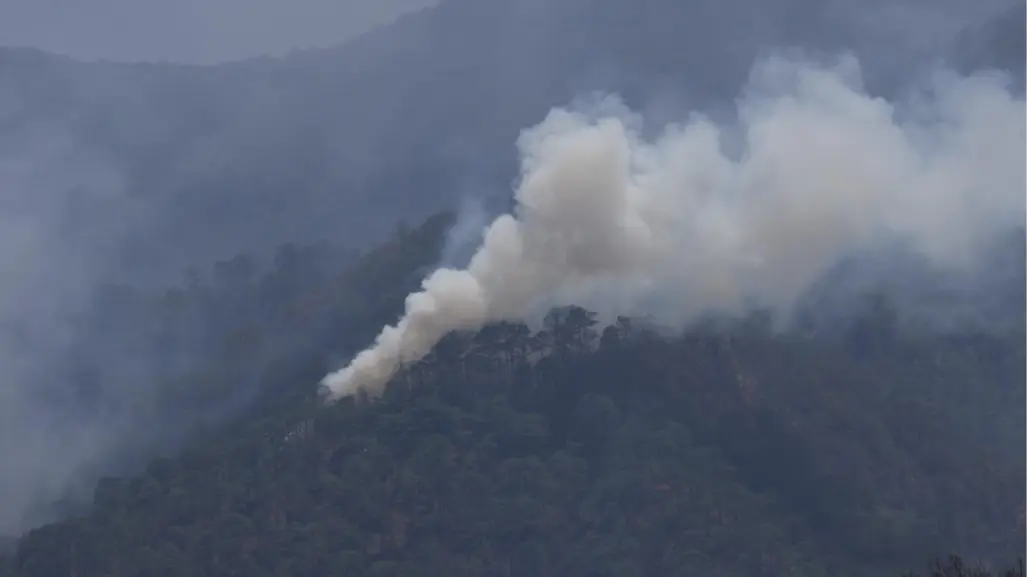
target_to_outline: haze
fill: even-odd
[[[1010,0],[906,0],[895,2],[852,0],[447,0],[339,45],[348,37],[417,4],[404,0],[340,4],[227,0],[171,2],[0,0],[0,241],[0,465],[8,474],[0,476],[0,534],[17,534],[68,511],[53,504],[71,493],[87,502],[97,477],[134,467],[192,435],[195,404],[224,419],[275,378],[263,378],[266,364],[293,350],[338,369],[340,351],[316,342],[315,329],[280,332],[278,309],[311,271],[296,270],[296,247],[323,240],[350,251],[365,251],[390,235],[402,218],[413,223],[462,203],[483,210],[453,234],[471,244],[446,253],[458,268],[474,253],[483,225],[508,208],[518,167],[517,136],[556,109],[597,91],[618,96],[656,132],[699,111],[714,119],[731,112],[757,60],[769,51],[798,48],[813,60],[849,52],[858,62],[868,95],[899,103],[943,62],[966,72],[997,67],[1012,72],[1011,96],[1022,108],[1024,3]],[[223,375],[222,346],[237,334],[263,334],[274,346],[230,349],[245,360],[245,374]],[[199,67],[135,61],[218,62],[327,44],[336,46],[275,58]],[[266,283],[258,270],[269,263],[284,272]],[[325,373],[318,369],[296,388],[309,387]],[[215,401],[208,396],[212,382],[225,386]],[[191,266],[215,280],[183,274]]]
[[[88,2],[61,0],[1,0],[0,5],[0,46],[32,47],[85,60],[106,60],[122,62],[157,61],[197,64],[209,64],[266,55],[279,56],[294,50],[317,48],[338,44],[373,27],[393,20],[397,15],[431,4],[431,0],[296,0],[287,2],[270,0],[186,0],[171,2],[156,0],[99,0]]]

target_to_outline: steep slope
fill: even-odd
[[[856,20],[851,3],[791,0],[768,4],[585,1],[507,3],[452,0],[337,49],[210,68],[158,65],[85,64],[28,51],[0,51],[0,193],[16,207],[55,194],[53,226],[73,252],[45,255],[56,280],[38,284],[73,293],[77,279],[65,277],[65,263],[95,268],[88,280],[129,277],[136,282],[176,274],[182,265],[227,258],[241,249],[267,255],[283,242],[330,238],[351,249],[382,237],[399,214],[424,215],[464,194],[486,196],[513,175],[511,146],[520,128],[537,121],[549,107],[594,88],[616,89],[657,120],[733,95],[755,56],[766,46],[796,43],[830,49],[854,45],[867,64],[869,81],[882,91],[920,61],[942,54],[958,25],[975,23],[968,3],[919,2],[873,4]],[[330,355],[351,352],[369,342],[436,258],[445,218],[399,235],[342,281],[336,273],[353,255],[318,245],[282,247],[268,272],[246,257],[221,261],[208,276],[163,293],[116,286],[96,291],[96,308],[84,316],[49,293],[38,295],[41,307],[72,315],[78,340],[69,352],[23,346],[43,359],[40,377],[16,379],[45,410],[47,460],[21,450],[4,452],[38,468],[10,467],[1,478],[3,530],[12,532],[76,510],[75,501],[52,503],[67,492],[92,493],[92,481],[103,472],[133,469],[153,454],[179,447],[200,430],[208,434],[255,403],[259,414],[293,427],[311,414],[309,386],[335,364]],[[1022,415],[1004,408],[1023,406],[1007,386],[977,398],[964,383],[1009,379],[1007,344],[991,335],[961,336],[961,343],[927,339],[912,357],[874,357],[877,329],[856,323],[855,362],[833,348],[834,368],[817,366],[811,354],[799,355],[825,382],[838,366],[862,375],[859,382],[918,383],[888,419],[916,418],[910,437],[946,438],[956,453],[902,444],[906,433],[889,433],[897,447],[865,457],[857,440],[833,438],[828,424],[812,417],[794,422],[803,435],[826,442],[815,455],[827,470],[852,472],[862,512],[829,518],[854,527],[861,547],[820,557],[799,545],[790,553],[816,567],[887,547],[872,540],[895,537],[895,560],[929,541],[932,527],[946,524],[924,512],[937,508],[967,528],[944,537],[959,550],[1005,553],[1003,541],[982,544],[1006,521],[995,510],[1009,506],[1007,463],[1022,464]],[[1022,28],[989,25],[971,26],[973,69],[995,62],[1022,34]],[[977,483],[955,474],[957,457],[980,453],[981,477],[996,485],[995,498],[948,510],[947,500]],[[54,526],[26,541],[22,561],[43,558],[41,551],[86,550],[47,538],[78,524]],[[246,477],[262,440],[240,450],[228,434],[214,456],[236,463],[231,474]],[[766,511],[744,494],[749,522],[788,525],[794,502]],[[681,446],[712,447],[727,464],[760,452],[724,442],[688,438]],[[736,484],[751,494],[764,490],[762,483],[695,462],[718,486]],[[1022,319],[1022,233],[1012,286],[1000,287]],[[846,469],[832,456],[847,447],[866,468],[900,472],[878,478]],[[879,390],[872,400],[836,400],[872,414],[888,413],[894,398]],[[140,541],[120,537],[127,556],[145,550],[154,534],[139,530]],[[87,434],[94,424],[113,439],[94,455]],[[120,490],[115,483],[100,493],[135,503],[138,487]],[[907,369],[898,368],[899,359],[915,358],[942,371]],[[788,396],[769,410],[780,417],[802,400]],[[789,381],[792,375],[762,367],[758,380]],[[727,556],[709,553],[708,566],[734,570]],[[892,16],[882,30],[871,25],[880,8]],[[10,167],[31,175],[26,181],[6,179]],[[196,476],[203,487],[212,482],[206,464]],[[152,510],[140,504],[140,526],[150,522]],[[995,300],[997,316],[1008,315],[1008,302]],[[87,525],[108,536],[106,523],[94,520]],[[472,470],[493,476],[493,461]],[[948,357],[968,359],[965,366],[946,365]],[[572,450],[558,434],[549,444]],[[42,430],[27,412],[28,431]],[[574,536],[589,535],[577,518]],[[810,413],[834,402],[819,398]],[[909,478],[929,480],[921,492]],[[52,562],[78,564],[76,554]],[[767,339],[768,356],[782,343]],[[401,459],[390,436],[388,453]],[[956,424],[965,434],[947,436]],[[550,410],[538,403],[528,413]],[[446,540],[446,551],[463,546]],[[26,501],[43,509],[24,511]]]
[[[141,475],[101,481],[88,514],[36,530],[22,539],[9,567],[13,576],[121,575],[494,575],[583,577],[590,575],[887,575],[955,549],[975,558],[1005,561],[1018,553],[1025,537],[1023,519],[1024,331],[956,338],[900,332],[889,314],[873,314],[836,338],[773,334],[758,315],[729,327],[700,327],[678,338],[659,337],[624,320],[598,334],[588,312],[574,308],[553,312],[536,336],[517,325],[493,326],[475,335],[451,335],[427,358],[397,377],[380,403],[322,408],[309,386],[324,370],[318,354],[292,354],[265,376],[281,385],[254,414],[173,458],[154,461]],[[403,235],[357,265],[341,284],[301,298],[291,317],[323,338],[305,349],[356,351],[382,320],[392,317],[417,274],[416,261],[443,237],[445,218]],[[333,318],[320,334],[309,322]]]
[[[69,344],[52,352],[50,361],[5,382],[2,457],[4,474],[0,476],[0,536],[15,536],[44,522],[76,512],[90,500],[98,476],[137,470],[156,455],[167,454],[269,404],[276,406],[294,397],[311,395],[311,387],[297,387],[292,383],[311,379],[333,366],[331,355],[371,338],[378,322],[396,314],[407,292],[416,287],[422,270],[436,262],[450,215],[440,215],[356,260],[352,252],[328,245],[283,245],[269,266],[262,266],[254,259],[242,254],[207,269],[197,269],[176,287],[154,291],[115,283],[100,288],[95,309],[76,316],[67,327]],[[34,334],[16,326],[3,328],[32,346]]]

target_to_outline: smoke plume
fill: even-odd
[[[577,304],[606,316],[656,314],[662,323],[681,326],[704,313],[740,314],[756,305],[786,315],[806,289],[841,258],[896,242],[940,267],[956,270],[971,266],[994,234],[1024,224],[1025,105],[1022,97],[1010,94],[999,75],[963,77],[939,70],[924,87],[902,102],[890,103],[864,92],[857,61],[846,56],[826,66],[777,56],[758,61],[737,104],[737,120],[725,126],[696,114],[685,123],[666,126],[656,139],[644,139],[641,119],[611,97],[583,106],[552,110],[542,123],[521,133],[521,177],[515,192],[516,209],[493,220],[466,270],[440,268],[423,281],[422,291],[407,297],[405,315],[341,370],[321,381],[330,400],[358,393],[379,394],[401,365],[421,359],[448,332],[477,329],[492,321],[529,319],[550,307]]]

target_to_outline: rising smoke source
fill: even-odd
[[[641,119],[610,98],[583,109],[555,109],[538,125],[522,133],[518,143],[523,166],[514,211],[494,219],[466,269],[438,269],[423,282],[422,291],[407,297],[405,314],[395,326],[385,326],[374,345],[321,382],[330,401],[361,392],[377,396],[402,364],[422,359],[449,331],[474,330],[500,320],[528,320],[552,306],[577,304],[606,316],[653,314],[664,324],[682,325],[704,313],[742,314],[753,304],[786,314],[806,289],[842,257],[898,240],[937,266],[960,269],[972,263],[988,238],[1024,223],[1025,185],[1025,107],[1023,98],[1010,94],[998,74],[963,77],[939,71],[927,87],[900,105],[864,93],[857,62],[845,57],[828,66],[776,57],[759,61],[738,104],[737,122],[723,127],[697,115],[684,124],[667,126],[655,141],[643,141]]]

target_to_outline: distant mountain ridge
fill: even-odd
[[[266,251],[283,240],[306,241],[320,237],[371,246],[401,217],[420,218],[465,196],[502,195],[515,170],[513,142],[519,130],[540,120],[548,109],[592,90],[616,91],[640,109],[672,102],[671,115],[733,99],[755,57],[772,46],[807,46],[830,53],[850,48],[862,56],[869,82],[886,88],[918,62],[940,57],[963,61],[971,68],[1016,64],[1014,46],[1023,46],[1023,20],[1001,16],[968,27],[954,49],[946,39],[953,25],[922,26],[924,40],[849,18],[884,9],[873,3],[856,13],[848,1],[779,0],[756,4],[740,0],[681,3],[578,0],[512,2],[449,0],[409,15],[336,48],[300,52],[284,58],[260,58],[211,67],[159,64],[83,63],[26,49],[0,49],[0,147],[16,150],[30,134],[60,140],[73,149],[87,149],[125,179],[122,193],[139,207],[128,221],[123,268],[178,268],[213,249],[224,257],[242,250]],[[911,18],[931,12],[918,0],[909,1]],[[66,169],[59,159],[45,161],[49,171]]]
[[[28,231],[27,237],[1,236],[6,269],[0,291],[0,326],[18,345],[0,348],[6,379],[33,402],[0,402],[0,440],[19,475],[0,475],[0,521],[9,533],[76,509],[48,502],[68,486],[88,493],[98,475],[120,470],[111,463],[144,463],[161,447],[174,447],[257,406],[274,433],[296,430],[292,409],[307,411],[318,378],[369,343],[383,324],[394,321],[405,297],[438,262],[450,217],[437,217],[416,231],[404,225],[468,197],[505,202],[518,167],[514,143],[519,131],[540,121],[549,109],[596,90],[618,93],[655,123],[680,119],[693,109],[730,107],[754,60],[775,46],[806,45],[814,58],[849,48],[861,57],[870,90],[886,95],[922,65],[945,59],[965,71],[1004,65],[1022,77],[1023,28],[1012,19],[1023,6],[996,12],[1007,0],[905,0],[900,2],[839,0],[703,0],[692,2],[605,0],[449,0],[334,48],[214,66],[81,62],[28,49],[0,49],[0,233]],[[925,389],[949,396],[999,367],[988,360],[994,341],[1022,356],[1022,324],[1005,333],[933,336],[912,375]],[[885,449],[908,441],[900,426],[911,413],[928,433],[945,420],[916,397],[899,407],[874,368],[877,338],[896,329],[873,300],[869,323],[855,319],[852,342],[826,344],[866,374],[894,421]],[[961,400],[947,406],[968,426],[947,431],[964,444],[1005,438],[999,460],[1020,459],[1022,388],[1006,387],[971,412]],[[87,548],[70,520],[28,540],[33,564],[18,575],[68,575]],[[1023,315],[1023,230],[1011,236],[1010,250],[979,266],[1009,272],[981,290],[993,297],[984,318]],[[880,485],[861,479],[870,507],[849,511],[866,529],[877,525],[920,540],[917,517],[873,496]],[[987,511],[987,503],[961,503],[982,522],[960,529],[970,540],[988,539],[991,528],[1007,522],[1008,497]],[[909,466],[913,472],[960,468],[954,446],[914,447],[924,463]],[[682,371],[714,369],[742,384],[715,341]],[[233,454],[232,474],[249,475],[255,450],[230,444],[210,450],[215,459]],[[162,525],[153,517],[115,529],[136,538],[143,567],[160,566],[137,527]],[[838,370],[809,353],[807,383],[814,392]],[[168,472],[157,465],[152,483],[106,494],[148,500]],[[948,288],[927,275],[931,299],[912,296],[922,308],[947,307]],[[22,451],[23,439],[37,435],[48,461]],[[819,423],[804,439],[834,439],[833,422]],[[210,485],[203,493],[226,502],[248,497]],[[940,477],[933,499],[967,490]],[[93,429],[112,433],[93,455],[87,446]],[[271,542],[306,530],[302,520],[292,519]],[[1002,379],[1022,384],[1022,362],[1010,362]],[[304,499],[322,489],[321,479],[309,488],[291,487],[284,492]],[[906,383],[904,356],[893,355],[892,377]],[[865,265],[904,296],[902,279]],[[379,245],[340,280],[356,251]],[[1013,479],[1004,495],[1018,497],[1019,478],[1002,468],[1000,477]],[[672,351],[648,366],[659,368],[684,359]],[[790,375],[767,372],[761,376],[789,387]],[[443,366],[449,376],[466,375],[460,362]],[[404,424],[391,439],[398,451],[405,445]],[[219,478],[221,469],[203,467],[200,479]],[[329,539],[322,544],[329,559],[341,550]],[[878,462],[907,463],[900,450]],[[951,549],[971,553],[978,548],[954,540]],[[201,525],[210,506],[194,500]],[[206,517],[231,529],[232,517]],[[915,488],[914,477],[896,474],[906,487]],[[819,455],[832,463],[835,454],[825,445]],[[682,397],[681,408],[706,410]],[[295,566],[291,574],[325,574]],[[261,487],[280,489],[272,474]],[[842,389],[837,399],[867,392]],[[838,325],[832,316],[808,324]],[[176,280],[171,291],[151,285]],[[937,391],[935,376],[952,386]],[[181,268],[197,264],[183,282]],[[29,505],[47,510],[36,518]],[[934,515],[924,503],[917,514]]]

